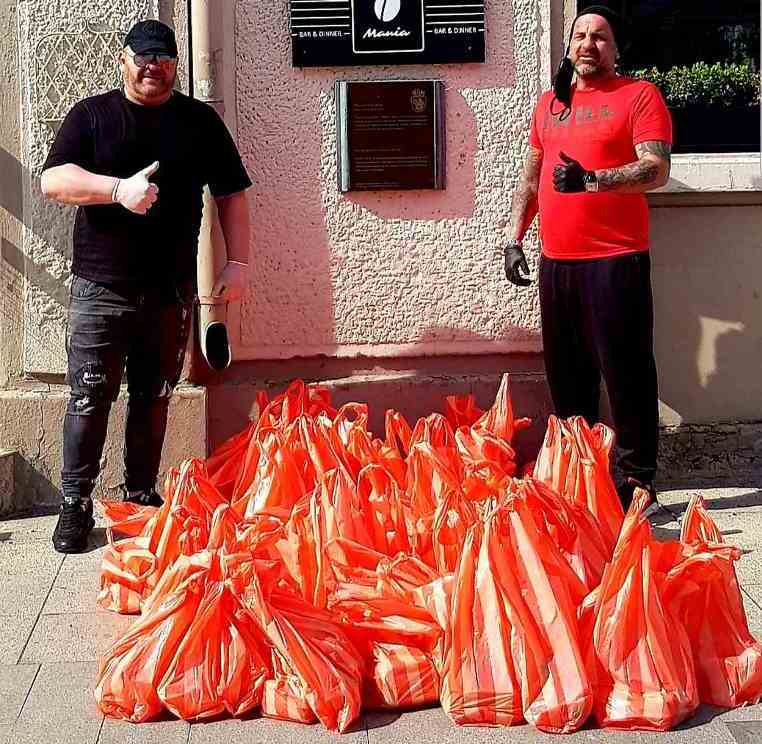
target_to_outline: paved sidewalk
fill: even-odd
[[[94,703],[93,690],[97,659],[132,620],[98,610],[95,603],[104,532],[100,525],[92,535],[93,550],[87,554],[63,557],[54,552],[49,539],[56,518],[47,516],[0,522],[0,744],[150,744],[264,744],[325,742],[333,739],[352,744],[380,744],[396,742],[433,742],[440,744],[495,742],[539,742],[677,744],[762,744],[762,705],[731,711],[702,707],[697,716],[675,731],[662,734],[626,734],[587,729],[564,739],[542,734],[527,726],[491,729],[455,727],[438,708],[405,713],[366,714],[351,733],[336,737],[318,726],[304,726],[260,719],[242,721],[228,720],[194,724],[173,720],[137,726],[102,719]],[[747,551],[737,566],[751,630],[762,639],[762,490],[758,488],[728,488],[700,490],[727,541]],[[659,495],[669,511],[656,516],[656,534],[666,538],[679,535],[678,516],[683,512],[693,491],[665,491]]]

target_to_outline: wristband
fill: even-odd
[[[111,196],[112,200],[112,204],[117,202],[117,193],[120,182],[121,184],[121,179],[117,178],[113,187]]]
[[[584,187],[586,192],[591,193],[595,193],[599,191],[599,183],[595,171],[586,171],[583,175],[583,181]]]

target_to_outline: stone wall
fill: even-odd
[[[754,422],[734,422],[706,425],[684,425],[663,427],[660,445],[660,462],[659,481],[664,484],[688,484],[696,486],[716,484],[751,485],[762,486],[762,421]]]

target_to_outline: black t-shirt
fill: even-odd
[[[77,211],[73,239],[73,273],[93,281],[159,284],[182,282],[195,278],[196,256],[201,219],[203,186],[208,185],[213,196],[220,197],[244,190],[252,185],[236,147],[224,123],[212,107],[175,91],[167,102],[159,106],[143,106],[130,102],[120,89],[77,102],[61,125],[43,168],[72,163],[94,173],[122,178],[130,177],[155,161],[159,161],[159,170],[148,179],[159,186],[158,200],[145,215],[135,214],[117,204],[80,206]]]

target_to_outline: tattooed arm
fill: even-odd
[[[595,171],[599,192],[610,191],[622,193],[643,193],[663,186],[669,178],[671,163],[671,145],[663,141],[652,140],[640,143],[634,147],[639,160],[621,167],[599,170]]]
[[[507,231],[508,238],[512,241],[520,242],[538,211],[537,195],[539,184],[539,179],[543,156],[543,151],[530,145],[520,179],[512,198],[510,222]]]

